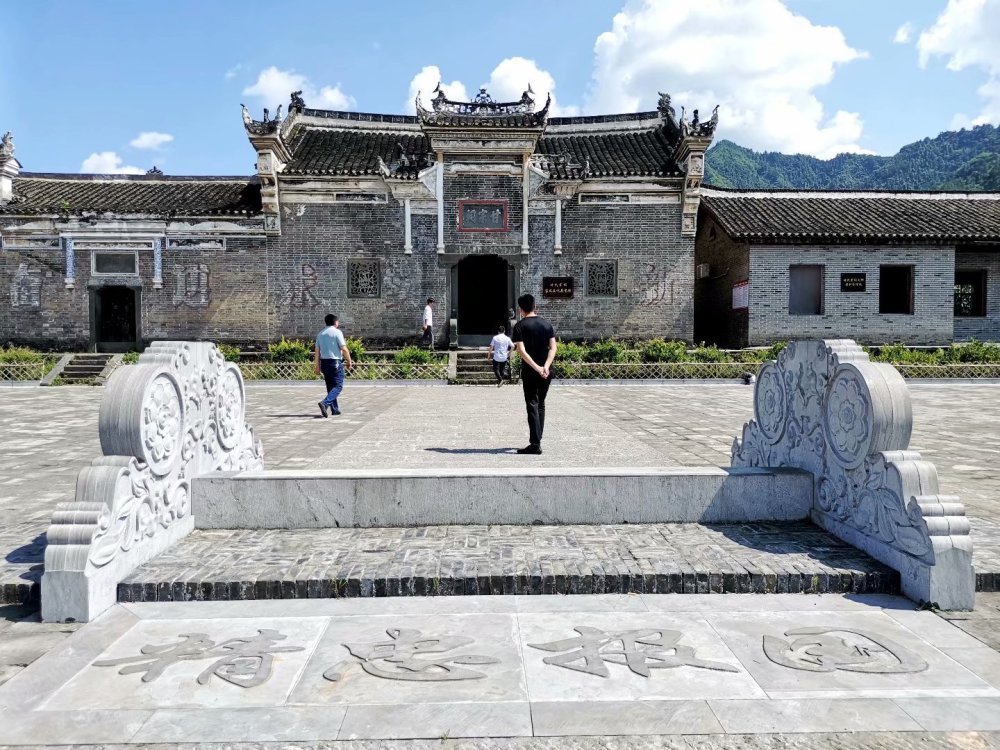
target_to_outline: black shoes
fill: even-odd
[[[517,449],[516,454],[542,455],[542,451],[539,444],[530,444],[524,448]]]
[[[323,417],[326,418],[329,416],[329,410],[325,403],[321,401],[318,404],[320,411]]]

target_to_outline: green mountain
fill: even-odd
[[[705,181],[712,186],[746,189],[786,188],[809,189],[963,190],[978,191],[1000,191],[1000,127],[982,125],[969,130],[951,131],[907,145],[893,156],[842,154],[827,161],[804,155],[791,155],[772,152],[758,153],[727,140],[720,141],[707,152]]]

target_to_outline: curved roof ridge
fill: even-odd
[[[231,175],[227,176],[213,175],[117,174],[87,173],[26,172],[21,171],[14,180],[33,179],[56,180],[124,182],[140,182],[144,183],[169,182],[260,182],[257,175]]]

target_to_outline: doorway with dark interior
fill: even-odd
[[[110,285],[94,289],[91,293],[91,328],[93,341],[96,352],[127,352],[139,348],[139,310],[138,297],[140,290],[131,287]]]
[[[511,268],[507,261],[496,255],[475,255],[466,257],[457,264],[454,277],[456,286],[456,305],[458,328],[458,345],[465,347],[486,347],[500,325],[507,325],[511,315]]]

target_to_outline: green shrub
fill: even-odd
[[[574,342],[559,342],[556,354],[556,362],[583,362],[587,351],[586,347]]]
[[[139,352],[128,352],[123,354],[122,359],[122,364],[134,364],[138,362],[139,356]]]
[[[964,363],[996,363],[1000,362],[1000,345],[973,340],[968,343],[951,347],[957,359],[956,361]]]
[[[623,342],[612,339],[607,339],[592,344],[586,351],[584,357],[584,361],[592,363],[608,363],[622,361],[627,350]]]
[[[772,344],[767,351],[765,359],[770,360],[775,360],[782,351],[787,347],[788,343],[787,341],[779,341]]]
[[[361,361],[365,357],[366,351],[361,338],[346,338],[346,344],[351,356],[352,360],[356,362]]]
[[[725,352],[718,349],[716,345],[708,346],[701,345],[695,348],[691,353],[691,360],[697,362],[706,362],[715,363],[731,361],[730,356]]]
[[[397,364],[401,365],[410,364],[428,364],[432,362],[434,358],[432,353],[426,349],[411,345],[403,348],[393,355],[393,361]],[[410,372],[409,367],[406,372]]]
[[[654,339],[644,343],[638,353],[642,362],[680,362],[687,360],[687,350],[684,342],[676,341],[666,341],[662,339]]]
[[[227,361],[236,361],[239,359],[240,351],[239,347],[229,344],[222,343],[217,344],[217,348]]]
[[[15,346],[5,349],[0,349],[0,362],[5,363],[28,363],[41,362],[45,360],[45,355],[27,347]]]
[[[285,362],[307,361],[313,358],[313,345],[309,343],[297,340],[286,340],[283,336],[280,341],[268,345],[268,350],[272,361]]]
[[[870,354],[871,359],[878,362],[885,362],[895,364],[939,364],[944,356],[942,350],[914,350],[900,344],[888,344],[879,347],[878,351]]]

